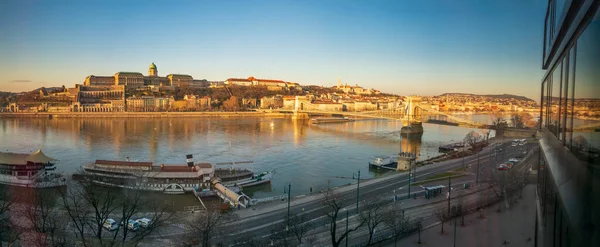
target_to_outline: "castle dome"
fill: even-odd
[[[152,69],[157,70],[157,66],[153,63],[152,63],[149,68],[150,69]]]

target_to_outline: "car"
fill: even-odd
[[[116,230],[118,227],[118,225],[116,221],[112,219],[109,218],[104,221],[103,226],[104,228],[110,231]]]
[[[509,170],[510,169],[508,165],[506,164],[501,164],[498,166],[498,170],[501,171]]]
[[[139,225],[140,226],[145,228],[150,226],[152,222],[151,219],[145,218],[139,218],[141,219],[137,219],[136,221]]]
[[[130,230],[137,231],[139,229],[139,225],[137,221],[130,219],[129,218],[127,225],[128,229]],[[122,226],[126,225],[124,223],[124,221],[121,221],[120,225]]]
[[[495,151],[497,152],[501,152],[504,150],[501,148],[496,148]]]
[[[507,161],[511,162],[516,163],[520,162],[519,161],[519,159],[515,158],[511,158]]]

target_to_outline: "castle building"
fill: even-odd
[[[158,68],[153,62],[149,67],[147,76],[145,76],[141,73],[137,72],[118,72],[111,76],[99,76],[91,75],[86,78],[83,83],[84,86],[104,86],[121,85],[127,88],[138,88],[146,86],[186,86],[207,87],[211,84],[205,80],[194,80],[192,76],[183,74],[172,74],[162,77],[158,75]]]

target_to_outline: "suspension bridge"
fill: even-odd
[[[421,104],[421,98],[410,96],[402,104],[392,108],[368,111],[356,112],[343,111],[342,109],[334,111],[330,110],[324,110],[320,104],[312,104],[309,100],[300,100],[297,96],[294,106],[294,115],[302,119],[301,115],[304,114],[306,119],[308,115],[341,115],[350,117],[398,120],[402,121],[404,127],[409,127],[421,124],[422,112],[426,112],[430,114],[445,116],[447,120],[464,127],[484,128],[488,128],[488,125],[457,117],[447,113],[441,112],[429,106]]]

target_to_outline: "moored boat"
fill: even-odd
[[[381,155],[383,156],[375,156],[371,161],[370,159],[369,164],[372,166],[379,167],[384,166],[388,166],[396,164],[397,162],[392,159],[391,157]]]
[[[224,184],[227,186],[231,186],[244,188],[263,184],[270,183],[274,173],[272,172],[262,172],[262,173],[254,175],[252,177],[245,179],[227,183]]]
[[[60,187],[66,185],[66,180],[61,174],[50,171],[56,169],[55,161],[57,160],[46,155],[40,150],[35,152],[30,154],[20,153],[0,152],[0,184],[12,186],[35,188],[43,188]]]
[[[155,165],[151,162],[96,160],[95,162],[83,165],[83,174],[74,174],[74,178],[77,178],[105,186],[161,192],[168,194],[182,194],[188,192],[198,192],[205,191],[205,193],[199,193],[203,196],[210,196],[215,194],[207,192],[217,183],[232,184],[240,182],[244,182],[255,177],[252,171],[245,169],[223,169],[219,168],[215,169],[215,166],[209,163],[195,163],[188,165],[168,165],[162,164],[159,166]]]
[[[319,117],[321,118],[315,118],[311,119],[311,123],[314,124],[334,123],[338,123],[351,122],[356,121],[352,118],[344,117],[341,118],[337,117],[325,118]]]

